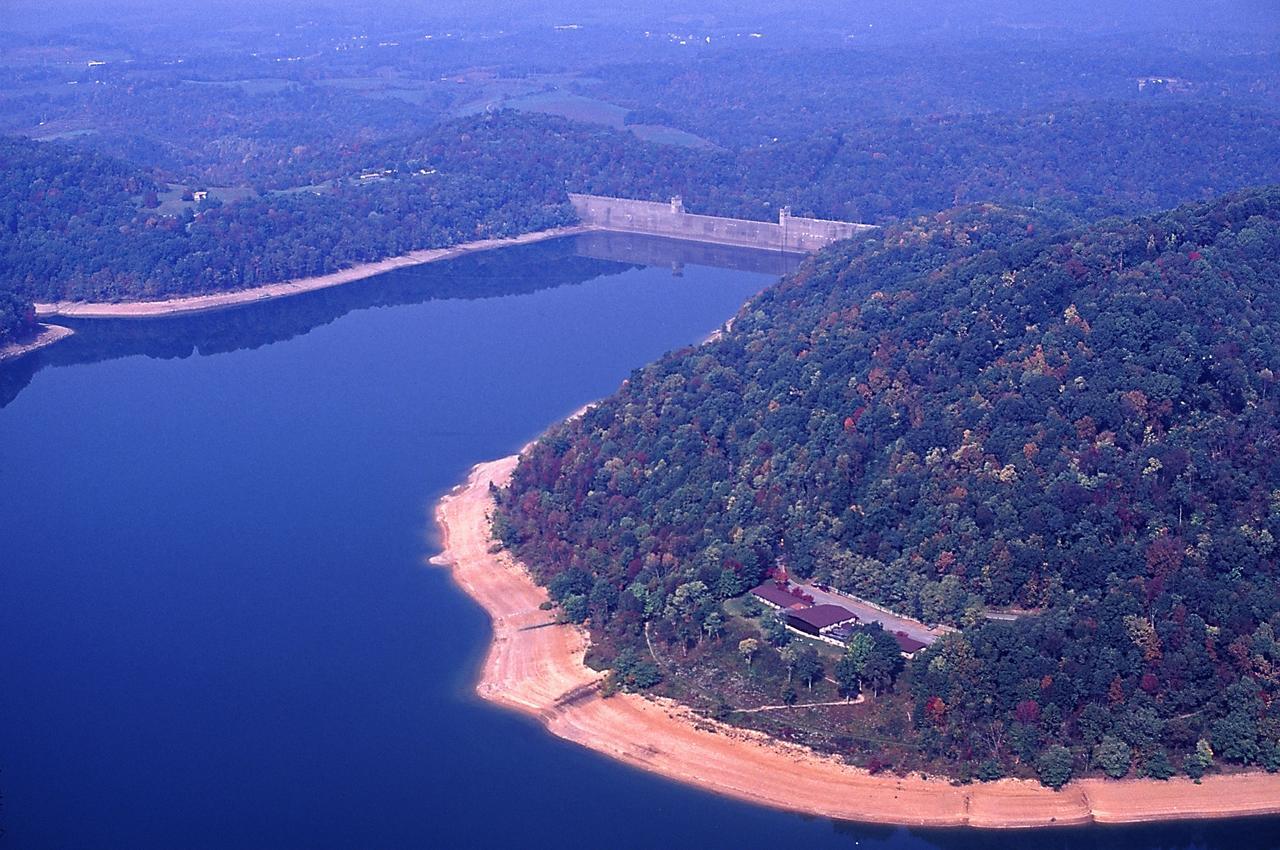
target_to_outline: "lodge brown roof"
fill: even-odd
[[[856,615],[844,607],[832,604],[818,604],[810,607],[788,611],[788,616],[802,621],[817,629],[821,629],[841,623],[858,619]]]

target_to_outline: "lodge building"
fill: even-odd
[[[858,616],[842,606],[830,603],[814,604],[814,598],[800,587],[776,580],[768,580],[751,590],[751,594],[765,605],[780,612],[787,627],[800,634],[839,646],[845,646],[861,622]],[[910,659],[929,644],[900,631],[885,630],[895,640],[902,655]]]

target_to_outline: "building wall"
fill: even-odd
[[[806,634],[812,637],[820,637],[821,631],[813,626],[813,625],[802,620],[789,615],[785,615],[787,625],[799,632]]]
[[[824,634],[816,634],[796,628],[792,623],[786,622],[786,628],[792,632],[805,638],[822,641],[834,646],[844,648],[847,644],[832,636]]]
[[[789,216],[784,209],[778,223],[743,220],[686,213],[678,198],[662,203],[588,195],[570,194],[570,200],[583,224],[604,229],[723,244],[762,248],[797,253],[806,253],[818,250],[838,240],[850,238],[862,231],[870,229],[869,225]]]

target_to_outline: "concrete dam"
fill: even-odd
[[[642,234],[726,245],[765,249],[793,253],[809,253],[873,228],[873,225],[792,216],[788,207],[780,209],[778,223],[718,217],[687,213],[679,196],[665,203],[569,193],[569,199],[583,224],[602,230]]]

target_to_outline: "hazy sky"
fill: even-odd
[[[710,18],[726,26],[787,17],[833,28],[856,21],[880,21],[883,26],[900,30],[944,24],[964,28],[995,20],[1017,24],[1066,26],[1090,32],[1174,27],[1180,31],[1273,30],[1280,27],[1280,0],[1097,0],[1088,3],[1063,0],[792,0],[782,5],[773,0],[525,0],[359,0],[355,2],[316,3],[299,0],[133,0],[0,0],[7,13],[0,26],[50,29],[93,22],[139,23],[180,20],[210,27],[305,18],[312,15],[341,20],[368,18],[382,23],[450,20],[479,27],[576,20],[645,24],[676,18]]]

